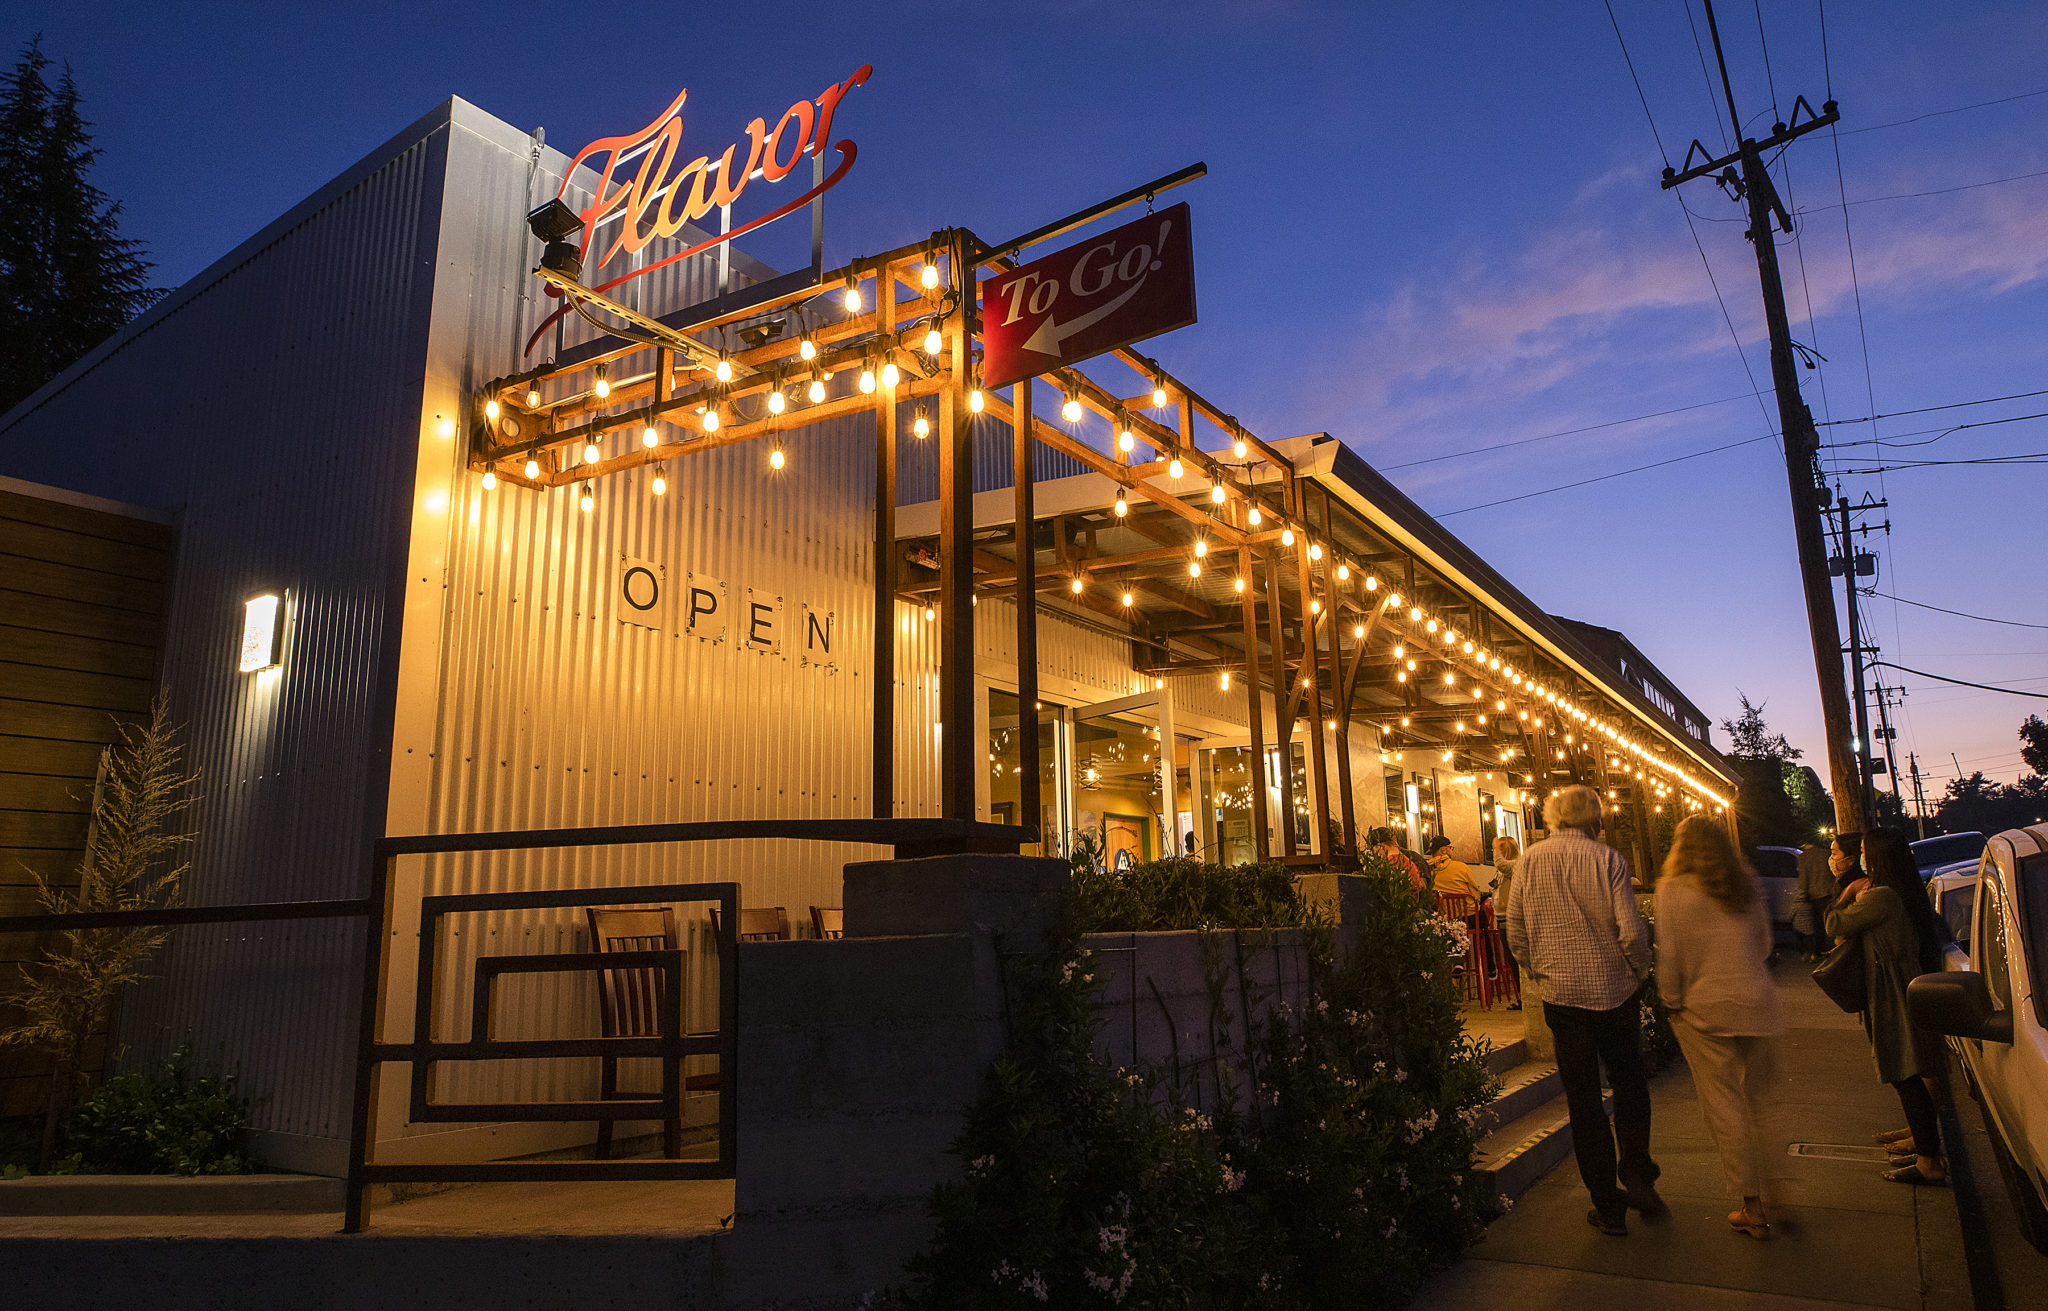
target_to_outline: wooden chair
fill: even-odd
[[[599,973],[599,997],[602,1034],[606,1037],[659,1037],[662,1007],[666,1002],[662,971],[652,967],[606,969]],[[593,950],[599,952],[680,949],[676,918],[672,908],[638,908],[586,907]],[[601,1060],[601,1098],[605,1100],[653,1095],[634,1092],[622,1093],[618,1086],[618,1056],[603,1056]],[[678,1116],[664,1123],[664,1152],[670,1160],[681,1156],[681,1121]],[[615,1121],[598,1120],[597,1158],[610,1160]]]
[[[843,918],[843,908],[835,907],[821,907],[813,905],[809,908],[815,937],[822,939],[840,939],[844,937]]]
[[[740,941],[787,941],[793,937],[787,908],[777,906],[762,908],[741,908],[736,939]],[[714,935],[722,935],[720,910],[715,905],[709,910]]]

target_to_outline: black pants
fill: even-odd
[[[1558,1067],[1568,1106],[1578,1169],[1597,1209],[1611,1213],[1624,1208],[1620,1183],[1653,1184],[1661,1171],[1649,1154],[1651,1110],[1646,1071],[1640,1050],[1639,994],[1610,1011],[1596,1011],[1545,1002],[1545,1018],[1554,1035]],[[1603,1106],[1600,1072],[1603,1062],[1615,1097],[1612,1125]]]
[[[1915,1144],[1916,1154],[1938,1158],[1941,1154],[1937,1114],[1934,1102],[1921,1078],[1915,1076],[1891,1084],[1899,1099]]]

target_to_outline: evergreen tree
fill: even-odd
[[[53,89],[47,76],[50,64],[38,37],[28,43],[13,71],[0,76],[0,412],[23,400],[155,302],[163,293],[147,283],[151,267],[140,243],[119,235],[120,206],[86,180],[99,154],[80,110],[80,94],[67,67]]]
[[[1789,763],[1803,754],[1780,733],[1772,732],[1764,718],[1762,703],[1751,703],[1745,694],[1738,693],[1742,713],[1734,719],[1722,719],[1720,726],[1729,736],[1731,745],[1726,754],[1740,779],[1735,808],[1744,845],[1794,845],[1817,836],[1816,830],[1797,815],[1786,777],[1796,769]]]

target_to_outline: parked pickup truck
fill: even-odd
[[[2048,1085],[2048,824],[2001,832],[1987,843],[1979,867],[1967,949],[1951,949],[1951,963],[1969,967],[1917,977],[1909,986],[1909,1007],[1917,1024],[1950,1037],[1980,1106],[1992,1146],[2027,1239],[2039,1250],[2048,1254]]]

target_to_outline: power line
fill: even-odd
[[[1520,439],[1400,463],[1377,466],[1381,472],[1391,472],[1478,454],[1487,453],[1647,420],[1746,399],[1746,394],[1693,404],[1656,412]]]
[[[1841,470],[1842,476],[1881,476],[1884,472],[1919,468],[1987,465],[2010,466],[2034,465],[2048,463],[2048,451],[1969,459],[1904,461],[1863,469]]]
[[[2041,624],[1997,618],[1953,610],[1873,590],[1871,594],[1901,604],[1990,623],[2034,629],[2048,630],[2048,624]]]
[[[2048,395],[2048,390],[2042,390],[1996,397],[1977,399],[1872,415],[1850,419],[1829,420],[1816,426],[1831,426],[1854,423],[1867,423],[1893,417],[1901,417],[1944,410]]]
[[[2048,176],[2048,170],[2041,170],[1950,187],[1905,193],[1859,198],[1852,201],[1845,198],[1841,203],[1817,205],[1794,211],[1796,215],[1880,202],[1945,195],[1975,189]]]
[[[2048,417],[2048,411],[1956,425],[1938,431],[1936,435],[1923,441],[1903,442],[1872,438],[1858,442],[1831,444],[1845,446],[1866,444],[1895,449],[1913,448],[1932,444],[1960,431]],[[1896,434],[1896,436],[1915,436],[1921,433]]]
[[[1436,518],[1443,518],[1507,504],[1564,491],[1705,456],[1775,438],[1778,434],[1772,432],[1766,434],[1646,464],[1602,474],[1568,483],[1451,511],[1437,513]]]
[[[1851,135],[1905,125],[1931,118],[2014,102],[2019,100],[2048,95],[2048,88],[1985,101],[1927,112],[1907,118],[1843,131],[1840,135]]]
[[[2032,692],[1957,679],[1909,668],[1886,661],[1872,661],[1873,665],[1896,669],[1902,672],[1942,682],[1993,692],[2028,698],[2048,700],[2048,693]]]

